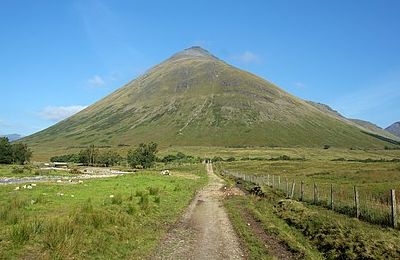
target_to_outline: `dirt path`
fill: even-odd
[[[224,181],[213,173],[212,164],[207,164],[207,170],[209,177],[209,184],[202,190],[198,194],[186,210],[182,218],[176,226],[166,236],[152,258],[153,259],[244,259],[243,254],[237,237],[226,213],[221,200],[223,196],[221,189],[224,185]]]

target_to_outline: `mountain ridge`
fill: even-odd
[[[400,121],[396,122],[384,129],[387,131],[393,134],[394,135],[398,136],[400,139]]]
[[[336,118],[345,122],[353,125],[359,128],[364,131],[369,132],[373,134],[379,135],[386,138],[392,139],[393,141],[400,142],[400,137],[395,135],[391,133],[385,129],[383,129],[375,124],[365,120],[348,118],[344,116],[334,109],[328,105],[322,103],[311,101],[306,101],[306,102],[320,110]]]

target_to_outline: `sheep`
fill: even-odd
[[[162,170],[161,173],[161,175],[170,175],[170,171],[168,170]]]

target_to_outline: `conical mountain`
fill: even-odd
[[[133,145],[143,142],[154,141],[163,146],[173,145],[210,146],[303,146],[315,147],[327,144],[340,147],[383,147],[386,142],[364,133],[357,128],[324,113],[302,100],[291,95],[269,82],[257,76],[229,65],[200,47],[192,47],[174,55],[116,91],[77,114],[46,129],[24,139],[36,151],[54,149],[59,150],[71,147],[80,147],[92,144],[103,146]]]

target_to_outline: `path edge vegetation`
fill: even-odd
[[[232,201],[239,200],[244,207],[248,209],[250,213],[266,227],[271,227],[271,222],[282,230],[282,227],[288,228],[291,234],[296,234],[295,239],[292,243],[288,243],[288,237],[282,239],[292,248],[296,250],[296,242],[303,241],[307,246],[301,250],[297,246],[297,252],[301,252],[301,258],[310,259],[326,258],[331,259],[343,258],[344,259],[359,259],[396,258],[400,257],[400,237],[397,230],[390,228],[383,228],[379,226],[363,222],[336,212],[303,202],[286,199],[286,195],[282,192],[274,190],[268,187],[261,187],[262,192],[257,194],[253,193],[257,185],[250,182],[224,175],[221,167],[217,166],[217,172],[232,185],[239,185],[248,195],[241,198],[230,197],[225,203],[228,209],[229,215],[236,230],[243,229],[243,222],[238,221],[237,217],[240,212]],[[249,259],[256,259],[260,257],[257,253],[264,248],[250,248],[258,244],[245,237],[241,242],[248,246]],[[274,232],[266,228],[266,232]],[[281,234],[285,232],[280,231],[275,234]]]

